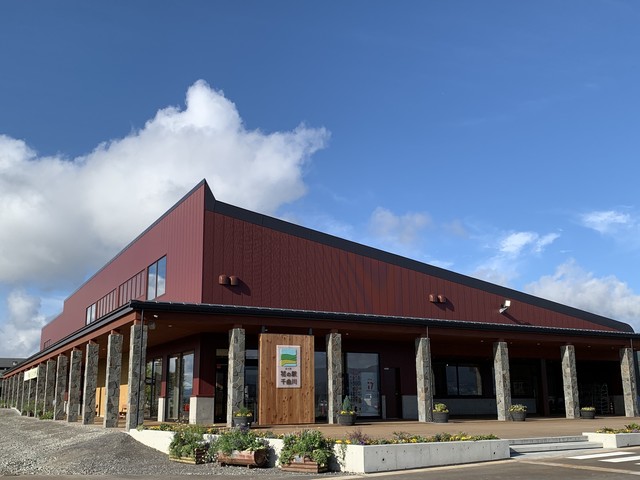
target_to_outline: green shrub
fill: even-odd
[[[229,455],[235,450],[240,451],[253,451],[268,448],[268,443],[265,439],[249,429],[250,428],[240,427],[238,428],[233,428],[219,434],[217,438],[211,442],[209,450],[212,457],[219,452]]]
[[[292,463],[296,458],[303,459],[307,458],[315,462],[320,466],[327,466],[333,454],[333,442],[325,438],[321,432],[317,430],[305,430],[288,434],[283,437],[283,447],[280,454],[279,461],[281,465]]]
[[[176,431],[169,446],[169,455],[173,457],[184,457],[195,458],[195,451],[199,448],[207,448],[207,444],[204,439],[198,428],[182,428],[178,431]],[[199,427],[194,425],[188,427]]]

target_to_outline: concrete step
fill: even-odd
[[[552,437],[515,439],[509,440],[510,448],[512,454],[520,454],[572,450],[593,449],[602,448],[602,444],[597,442],[589,442],[586,436],[569,436],[565,437]]]

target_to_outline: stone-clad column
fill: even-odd
[[[82,351],[74,348],[71,352],[70,366],[69,371],[68,398],[67,417],[67,422],[77,422],[80,405],[81,385]]]
[[[14,374],[14,379],[13,404],[14,408],[18,409],[19,404],[20,380],[20,374],[16,374],[15,376]]]
[[[19,399],[19,409],[21,413],[25,409],[27,401],[28,389],[27,381],[25,379],[25,373],[24,371],[20,373]]]
[[[36,393],[37,379],[35,378],[31,378],[28,382],[29,393],[28,394],[28,402],[30,410],[32,411],[34,415],[36,410],[35,407]]]
[[[120,386],[121,374],[123,335],[112,331],[108,338],[106,377],[106,385],[105,414],[103,423],[105,428],[111,428],[119,426],[118,425]]]
[[[56,370],[57,364],[56,360],[51,359],[47,361],[46,366],[45,382],[44,403],[44,411],[49,411],[53,412],[54,406],[54,401],[56,381]]]
[[[625,410],[625,417],[637,417],[640,413],[638,408],[636,376],[634,357],[634,353],[632,348],[620,348],[620,362]]]
[[[146,354],[148,327],[139,323],[135,323],[131,326],[130,339],[128,375],[128,397],[125,430],[129,430],[134,429],[138,426],[143,424],[144,420],[145,389],[146,371]]]
[[[13,393],[13,406],[14,408],[18,408],[19,389],[20,383],[20,374],[16,374],[13,378],[14,378]]]
[[[577,370],[575,356],[575,347],[572,345],[561,346],[563,382],[565,403],[566,418],[572,419],[580,417],[579,392],[578,387]]]
[[[68,358],[62,354],[57,357],[56,377],[54,405],[54,420],[62,420],[65,414],[64,407],[64,397],[66,390],[68,363]]]
[[[415,343],[416,357],[417,391],[418,415],[419,422],[433,422],[433,392],[431,382],[431,373],[432,369],[430,347],[430,339],[426,337],[421,337],[416,339]]]
[[[37,366],[38,370],[36,384],[35,408],[36,416],[39,416],[44,413],[45,409],[44,395],[46,379],[46,373],[45,364],[42,363]]]
[[[233,328],[229,334],[228,376],[227,395],[227,426],[232,427],[233,415],[244,403],[244,390],[245,352],[245,330],[241,328]]]
[[[16,407],[17,389],[17,381],[18,375],[13,375],[11,378],[11,387],[10,400],[10,404],[12,407]]]
[[[82,410],[82,424],[87,425],[91,425],[95,422],[96,408],[96,397],[98,370],[99,354],[99,345],[94,342],[89,342],[86,347],[84,386]]]
[[[510,374],[508,348],[507,342],[499,341],[493,344],[494,365],[495,377],[496,396],[497,412],[499,421],[505,421],[509,419],[509,410],[511,406]]]
[[[327,415],[329,424],[337,423],[337,419],[341,408],[343,393],[343,368],[341,334],[333,331],[326,336],[326,342],[328,386],[328,410]]]

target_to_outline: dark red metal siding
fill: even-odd
[[[574,317],[515,301],[504,316],[497,312],[505,298],[494,294],[322,244],[220,214],[206,211],[205,216],[208,242],[205,246],[205,278],[213,280],[206,285],[203,297],[205,302],[238,305],[433,318],[481,322],[605,330],[609,328]],[[220,274],[237,275],[243,284],[238,287],[218,285],[217,279]],[[429,294],[445,295],[447,303],[431,303],[428,299]]]
[[[85,325],[86,308],[99,300],[114,289],[119,293],[119,286],[165,255],[167,256],[167,274],[166,293],[157,299],[163,301],[175,301],[199,303],[202,298],[202,265],[204,210],[204,185],[186,198],[83,285],[65,301],[63,312],[55,319],[43,328],[41,340],[41,349],[46,340],[54,342],[72,333]],[[146,284],[142,295],[146,297]],[[146,283],[146,272],[143,279]]]

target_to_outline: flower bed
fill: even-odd
[[[508,440],[498,440],[494,435],[478,436],[470,436],[463,433],[455,435],[443,433],[428,437],[396,433],[391,439],[372,440],[357,430],[348,435],[346,439],[336,440],[333,449],[334,455],[329,464],[330,470],[354,473],[365,473],[468,463],[507,459],[510,455]],[[137,430],[130,430],[129,434],[136,440],[166,453],[173,434],[169,431]],[[266,438],[271,452],[269,456],[269,466],[274,466],[274,459],[278,458],[283,445],[283,439]],[[216,436],[204,434],[205,440],[211,441]]]
[[[603,448],[619,448],[623,447],[636,446],[640,445],[640,424],[632,423],[621,429],[615,429],[604,427],[598,430],[594,433],[588,432],[582,434],[587,436],[590,442],[597,442],[602,443]]]

